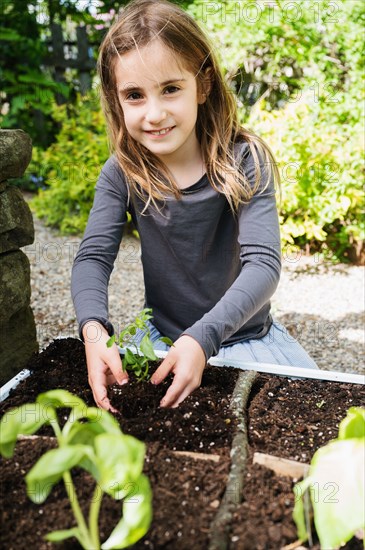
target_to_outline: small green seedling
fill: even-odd
[[[77,525],[69,529],[50,532],[45,538],[52,542],[58,542],[75,536],[84,550],[100,550],[121,549],[133,545],[148,531],[152,517],[152,496],[148,478],[142,473],[144,461],[145,445],[133,437],[122,433],[118,424],[112,415],[106,411],[92,407],[88,407],[81,399],[66,391],[59,389],[38,395],[35,403],[29,403],[11,410],[4,415],[0,424],[0,452],[3,457],[8,458],[12,457],[18,436],[35,434],[42,425],[51,424],[57,439],[58,448],[47,451],[31,469],[25,477],[28,497],[34,502],[40,504],[46,500],[54,485],[63,479]],[[107,540],[101,546],[99,536],[98,521],[100,506],[104,492],[117,500],[123,500],[122,517]],[[70,472],[73,467],[81,467],[92,475],[97,483],[90,503],[88,519],[82,513]],[[61,431],[57,417],[57,409],[66,407],[71,409],[70,416]]]
[[[138,381],[148,380],[150,376],[149,370],[150,362],[159,360],[154,351],[152,342],[150,338],[150,332],[147,321],[153,318],[151,308],[144,308],[137,316],[134,322],[130,323],[121,333],[119,337],[119,345],[126,348],[125,354],[122,362],[124,370],[133,372]],[[138,347],[134,339],[138,329],[144,330],[145,334]],[[162,337],[158,339],[171,347],[174,341],[167,337]],[[114,334],[107,342],[107,346],[111,347],[117,339]],[[131,348],[133,345],[134,351]]]
[[[330,550],[338,548],[348,541],[358,532],[364,532],[365,526],[365,481],[364,477],[365,465],[365,408],[351,407],[340,424],[338,438],[317,450],[313,456],[310,467],[308,476],[294,486],[295,502],[293,517],[298,529],[298,536],[303,542],[311,538],[308,506],[303,505],[303,500],[309,493],[313,509],[315,525],[322,549]]]

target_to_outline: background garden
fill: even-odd
[[[363,30],[365,19],[365,5],[361,0],[307,1],[270,0],[210,2],[195,0],[191,2],[180,2],[209,34],[222,62],[228,84],[237,95],[242,123],[262,136],[270,145],[275,155],[282,178],[282,199],[280,205],[283,246],[304,248],[309,253],[318,252],[335,261],[360,262],[364,260],[364,220],[362,216],[364,168],[363,158],[364,86]],[[20,128],[29,133],[33,141],[33,159],[25,175],[17,184],[37,193],[31,203],[36,215],[65,235],[82,235],[91,206],[96,179],[109,153],[104,121],[99,102],[95,63],[99,45],[106,31],[126,1],[104,0],[8,0],[2,3],[2,19],[0,37],[3,59],[2,67],[1,122],[3,128]]]

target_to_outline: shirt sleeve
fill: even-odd
[[[82,328],[88,320],[96,320],[104,326],[110,335],[114,334],[114,329],[108,319],[108,285],[110,277],[119,248],[123,233],[124,226],[127,220],[128,190],[122,173],[117,164],[115,157],[110,157],[102,169],[95,188],[95,194],[92,208],[90,212],[86,229],[78,251],[74,259],[71,276],[71,293],[79,327],[79,336],[83,341]]]
[[[238,211],[238,240],[240,247],[240,253],[241,271],[234,282],[212,309],[183,333],[192,337],[200,343],[206,355],[207,360],[218,353],[221,344],[246,324],[248,320],[266,304],[274,293],[279,282],[281,267],[281,253],[279,224],[276,203],[274,181],[271,174],[269,186],[262,192],[268,176],[268,168],[259,154],[259,159],[261,171],[261,180],[258,190],[249,202],[241,206]],[[255,163],[251,152],[244,156],[245,160],[243,165],[244,173],[253,187],[255,179]]]

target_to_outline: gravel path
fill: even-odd
[[[284,252],[283,271],[279,286],[272,300],[272,311],[276,318],[288,328],[288,337],[293,334],[313,358],[321,369],[364,373],[365,353],[364,320],[364,268],[357,266],[333,265],[316,255],[308,257]],[[79,337],[70,291],[70,275],[73,259],[81,239],[74,237],[62,237],[55,231],[46,227],[34,215],[35,231],[35,242],[23,249],[30,259],[32,294],[31,302],[36,322],[40,347],[44,348],[55,338],[61,336]],[[109,289],[110,318],[117,332],[142,308],[144,293],[139,241],[131,237],[124,237],[112,276]]]

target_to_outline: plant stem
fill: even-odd
[[[100,539],[99,534],[98,521],[99,513],[103,495],[103,493],[98,483],[95,488],[91,502],[89,513],[89,531],[93,542],[96,548],[100,548]]]
[[[60,446],[62,445],[63,441],[63,435],[59,425],[58,422],[57,418],[53,418],[55,419],[50,420],[50,424],[54,432]]]
[[[70,471],[66,471],[63,475],[63,478],[66,490],[71,506],[73,512],[79,529],[82,540],[79,541],[86,550],[99,550],[100,546],[94,546],[91,540],[89,532],[82,512],[78,501],[76,491],[72,479]]]

